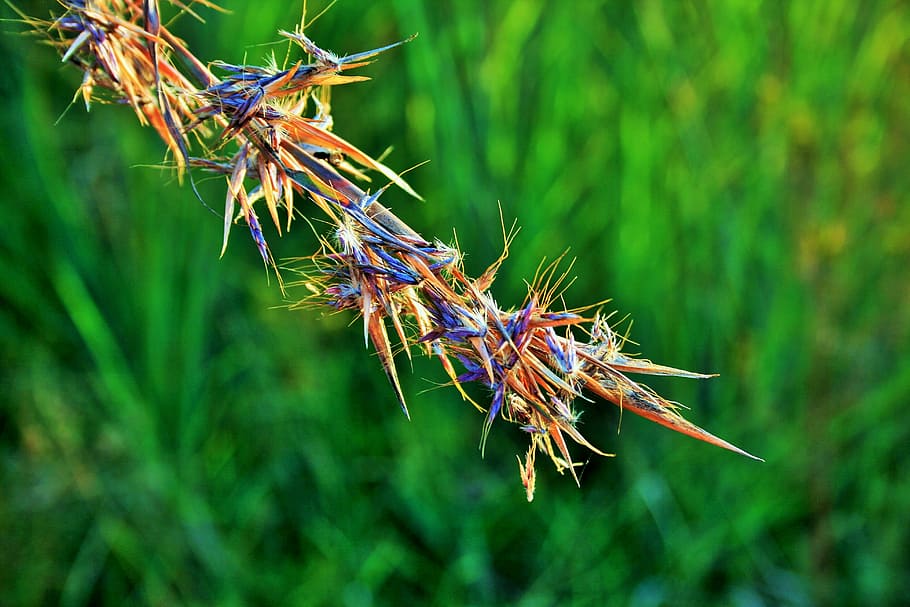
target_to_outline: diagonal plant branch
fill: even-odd
[[[687,421],[674,404],[629,377],[629,373],[703,378],[710,376],[658,365],[622,354],[623,341],[594,306],[569,310],[561,303],[566,274],[558,274],[559,260],[539,270],[519,308],[501,308],[489,291],[516,231],[505,234],[505,251],[479,278],[465,275],[459,249],[423,238],[378,201],[391,185],[419,197],[401,176],[334,133],[330,102],[331,87],[367,79],[347,72],[370,63],[377,55],[412,40],[414,36],[385,47],[341,57],[320,48],[300,30],[278,32],[310,57],[289,67],[202,63],[161,22],[157,0],[62,0],[64,14],[50,21],[22,17],[61,53],[63,60],[83,71],[80,93],[88,110],[92,101],[124,103],[132,108],[141,124],[152,125],[171,153],[180,177],[191,167],[226,177],[222,256],[234,223],[243,220],[265,264],[273,270],[284,293],[285,286],[254,207],[264,206],[279,236],[295,219],[295,199],[309,199],[329,219],[334,231],[320,237],[321,250],[298,261],[292,286],[306,290],[306,296],[291,308],[318,306],[354,311],[363,317],[364,341],[375,349],[404,414],[409,412],[398,378],[394,348],[399,346],[409,358],[415,348],[437,358],[461,396],[485,414],[481,445],[497,417],[516,424],[530,437],[530,447],[519,468],[529,501],[533,498],[535,454],[540,451],[579,481],[566,439],[605,456],[578,431],[576,401],[594,395],[681,433],[749,457],[755,457]],[[462,387],[469,382],[479,382],[493,394],[487,408],[474,402]],[[365,171],[377,171],[390,182],[371,195],[353,182],[366,179]]]

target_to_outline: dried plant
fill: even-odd
[[[306,298],[290,307],[325,306],[362,315],[365,341],[375,349],[403,412],[409,414],[395,364],[394,341],[409,358],[415,348],[438,358],[459,394],[485,414],[481,445],[497,417],[517,424],[530,437],[530,448],[518,467],[530,501],[534,493],[536,452],[543,451],[561,472],[567,471],[579,482],[567,438],[603,456],[577,429],[577,401],[593,394],[671,429],[750,457],[755,457],[685,420],[676,405],[629,377],[630,373],[704,378],[709,376],[658,365],[622,354],[623,341],[596,306],[567,310],[561,297],[567,275],[558,271],[560,259],[542,268],[529,284],[526,299],[518,308],[502,309],[489,292],[516,230],[504,230],[505,252],[477,279],[466,275],[458,248],[423,238],[378,201],[392,183],[414,197],[418,196],[401,176],[332,132],[330,87],[366,79],[347,72],[370,62],[376,55],[410,41],[413,37],[382,48],[341,57],[320,48],[299,28],[278,33],[309,56],[289,67],[200,62],[161,22],[157,0],[60,0],[65,13],[49,21],[22,17],[61,53],[63,60],[83,71],[81,94],[87,109],[94,100],[129,104],[142,124],[151,125],[165,143],[182,178],[192,168],[226,176],[222,256],[233,224],[242,219],[266,265],[273,270],[284,293],[284,286],[255,208],[264,206],[278,234],[295,220],[295,198],[314,202],[335,229],[320,238],[320,251],[301,259],[294,285],[306,289]],[[369,171],[379,171],[390,183],[371,195],[356,184]],[[493,394],[489,406],[478,405],[461,386],[470,382],[480,382]],[[182,11],[192,12],[190,5],[173,1]],[[195,3],[216,10],[217,6],[202,0]]]

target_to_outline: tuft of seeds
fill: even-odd
[[[232,226],[242,219],[265,265],[275,273],[283,293],[286,285],[271,253],[255,206],[263,207],[279,235],[289,229],[295,217],[295,200],[310,200],[333,226],[316,253],[298,260],[292,287],[302,287],[308,294],[291,309],[315,306],[352,311],[362,317],[364,339],[376,352],[404,414],[409,415],[394,359],[397,347],[410,359],[413,349],[438,359],[459,394],[483,413],[481,450],[497,418],[516,424],[531,440],[524,460],[518,457],[520,474],[529,502],[534,498],[536,452],[546,453],[561,474],[567,470],[578,484],[579,480],[567,440],[605,456],[578,431],[579,401],[594,395],[678,432],[752,458],[760,459],[690,423],[679,412],[679,406],[630,378],[629,374],[669,375],[693,378],[711,377],[656,364],[622,353],[623,341],[595,306],[567,310],[562,302],[567,273],[557,274],[561,259],[541,268],[528,286],[526,298],[517,308],[502,308],[489,291],[517,230],[504,231],[504,253],[476,279],[465,274],[459,249],[424,238],[378,201],[392,184],[418,199],[416,191],[397,173],[334,133],[330,102],[331,87],[367,79],[347,72],[370,63],[377,55],[411,41],[414,36],[377,49],[340,57],[319,47],[299,29],[278,33],[310,57],[286,68],[201,62],[162,24],[157,0],[60,0],[65,13],[50,21],[22,17],[57,49],[63,60],[84,73],[79,92],[88,110],[93,100],[130,105],[141,124],[152,126],[167,147],[180,177],[192,168],[224,176],[226,183],[222,256],[226,251]],[[357,185],[370,170],[380,173],[389,183],[372,194]],[[478,405],[465,391],[464,384],[481,383],[493,397],[487,406]],[[180,10],[191,12],[187,5],[173,1]],[[217,10],[210,1],[196,3]]]

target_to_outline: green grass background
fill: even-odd
[[[379,366],[349,316],[287,311],[242,229],[236,231],[224,260],[218,260],[220,221],[156,165],[163,157],[163,145],[123,107],[66,108],[80,77],[11,22],[3,25],[0,281],[0,599],[3,605],[738,605],[898,605],[910,598],[910,479],[905,458],[910,439],[910,199],[910,7],[904,2],[485,2],[394,0],[365,3],[344,0],[307,32],[327,48],[352,53],[420,32],[417,40],[362,71],[374,80],[335,90],[336,131],[375,156],[394,145],[388,164],[399,169],[432,160],[407,176],[427,203],[391,191],[383,199],[425,235],[459,240],[476,275],[502,246],[499,213],[523,226],[494,291],[501,304],[518,304],[538,262],[570,248],[577,280],[566,296],[570,306],[612,297],[609,307],[634,318],[632,349],[660,363],[721,374],[716,379],[652,381],[656,390],[691,407],[690,419],[768,460],[762,465],[667,431],[601,402],[588,404],[581,430],[616,459],[589,459],[580,489],[541,460],[536,500],[526,504],[514,457],[526,447],[519,429],[497,422],[482,460],[478,448],[482,416],[446,388],[433,360],[401,369],[413,421],[403,418]],[[207,25],[182,18],[174,27],[203,58],[253,62],[286,46],[260,47],[299,19],[300,3],[231,1],[232,15],[207,14]],[[309,254],[316,240],[301,222],[287,237],[270,239],[278,257]],[[214,207],[223,199],[223,182],[207,181],[201,190]],[[54,2],[19,2],[31,14],[46,15]]]

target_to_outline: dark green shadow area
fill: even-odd
[[[288,311],[242,229],[234,232],[226,257],[219,259],[221,223],[160,165],[164,146],[123,107],[68,105],[80,77],[14,23],[3,22],[0,136],[3,140],[0,325],[0,605],[740,605],[898,605],[910,595],[910,471],[904,459],[910,428],[903,415],[910,397],[910,171],[910,6],[893,1],[753,4],[748,2],[443,2],[347,0],[334,6],[307,32],[323,46],[342,53],[377,47],[419,31],[419,38],[362,70],[372,81],[335,89],[335,131],[373,156],[394,145],[386,164],[400,170],[432,160],[407,176],[426,203],[391,190],[383,200],[426,236],[459,241],[474,275],[498,256],[502,242],[499,213],[522,227],[494,290],[502,305],[519,304],[539,262],[568,250],[577,280],[565,297],[570,307],[612,297],[606,308],[634,318],[629,349],[662,364],[720,374],[717,379],[649,381],[657,391],[690,407],[690,420],[768,460],[763,465],[702,444],[595,401],[586,405],[581,428],[589,440],[618,457],[585,460],[581,489],[539,460],[537,498],[527,504],[514,459],[526,446],[520,429],[497,422],[482,460],[478,448],[483,417],[448,387],[434,360],[399,361],[413,421],[404,419],[374,355],[363,348],[361,327],[350,316]],[[300,4],[259,0],[199,23],[184,16],[174,27],[202,57],[237,62],[284,54],[286,46],[259,46],[299,21]],[[301,221],[285,238],[267,234],[277,258],[310,254],[317,242]],[[224,183],[202,178],[199,190],[213,207],[223,205]],[[30,14],[47,15],[53,2],[16,2]]]

